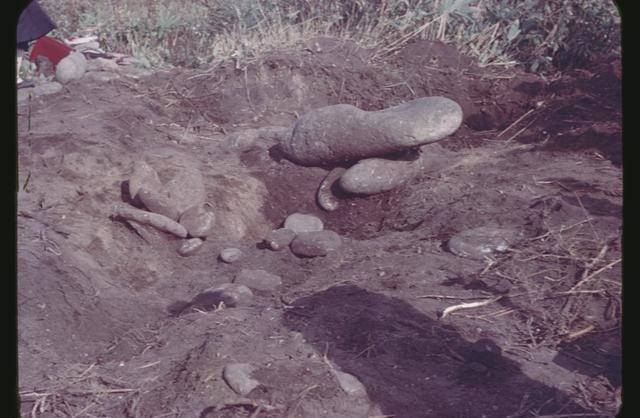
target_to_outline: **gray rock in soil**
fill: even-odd
[[[135,199],[141,189],[145,189],[150,192],[157,192],[162,189],[162,184],[156,170],[151,167],[150,165],[143,161],[136,161],[133,165],[133,169],[129,179],[129,193],[132,199]]]
[[[163,215],[175,221],[179,220],[180,214],[173,200],[170,198],[166,191],[162,189],[158,191],[150,191],[143,187],[138,191],[137,195],[149,211]]]
[[[240,249],[236,248],[226,248],[222,250],[220,254],[220,258],[223,262],[228,263],[233,263],[239,260],[242,256],[242,252]]]
[[[87,61],[83,54],[75,51],[73,51],[68,55],[60,60],[56,67],[56,80],[62,84],[66,84],[72,81],[81,79],[85,74],[87,67]]]
[[[304,115],[296,123],[291,136],[281,142],[280,147],[284,155],[294,162],[304,165],[322,165],[348,160],[356,160],[393,153],[443,139],[457,130],[463,119],[461,107],[455,102],[444,97],[424,97],[379,111],[364,111],[350,105],[342,104],[318,108]]]
[[[206,198],[206,192],[202,175],[199,169],[191,167],[189,168],[183,168],[164,185],[164,189],[167,193],[177,211],[181,214],[191,207],[204,205]]]
[[[393,160],[377,158],[364,159],[348,169],[342,176],[339,181],[340,187],[344,190],[351,193],[362,195],[369,195],[383,192],[391,190],[401,185],[417,176],[422,170],[423,166],[422,161],[422,156],[418,156],[418,158],[412,161]]]
[[[344,392],[351,396],[366,396],[367,392],[365,386],[353,375],[336,370],[332,368],[332,373],[336,378],[340,386]]]
[[[178,253],[182,256],[189,256],[195,254],[200,250],[202,246],[204,241],[199,238],[193,238],[191,239],[185,240],[179,248]]]
[[[195,206],[183,212],[180,218],[179,223],[184,226],[192,237],[204,238],[212,234],[215,223],[215,213],[205,210],[203,206]]]
[[[223,377],[232,390],[233,390],[240,395],[247,395],[254,389],[260,385],[260,382],[252,378],[251,373],[256,369],[252,365],[245,363],[234,363],[226,365],[223,371]]]
[[[305,257],[315,257],[328,255],[326,254],[337,249],[342,245],[342,240],[339,234],[333,231],[327,230],[322,231],[301,233],[292,241],[290,246],[291,250],[295,255]]]
[[[269,291],[278,288],[282,283],[281,277],[263,270],[243,269],[234,277],[234,283],[244,285],[252,289]]]
[[[488,256],[490,256],[496,252],[504,252],[522,236],[517,230],[505,228],[499,228],[484,226],[460,232],[450,238],[447,244],[450,251],[459,256],[468,258],[481,260]]]
[[[333,211],[337,209],[339,205],[339,201],[334,195],[332,189],[335,182],[339,180],[346,170],[342,167],[336,167],[328,173],[328,175],[324,178],[319,187],[316,196],[318,204],[321,208],[327,211]]]
[[[284,223],[284,228],[289,229],[297,233],[310,232],[321,231],[324,229],[324,225],[322,221],[315,216],[306,214],[294,213],[287,217]]]
[[[230,307],[248,306],[252,301],[254,296],[252,291],[247,286],[235,283],[226,283],[219,286],[207,289],[196,296],[191,302],[192,306],[195,306],[205,310],[210,310],[220,305],[220,302],[224,302],[225,306]]]
[[[296,235],[295,231],[285,228],[280,228],[272,231],[265,237],[264,241],[268,248],[274,251],[278,251],[289,246],[289,245]]]

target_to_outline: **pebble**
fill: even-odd
[[[347,192],[360,195],[370,195],[391,190],[401,185],[417,176],[423,168],[421,155],[418,158],[412,161],[394,160],[378,158],[363,159],[345,172],[340,179],[340,187]]]
[[[513,229],[489,227],[485,226],[460,232],[449,239],[448,243],[448,247],[451,252],[459,256],[468,258],[481,260],[491,255],[496,252],[504,252],[514,243],[519,239],[520,233]]]
[[[213,212],[206,211],[202,205],[198,206],[195,206],[185,211],[180,217],[179,223],[186,228],[190,236],[195,237],[204,238],[211,234],[215,225],[215,216]]]
[[[220,254],[220,258],[223,262],[228,263],[233,263],[239,260],[242,256],[242,252],[240,249],[236,248],[227,248],[222,250]]]
[[[195,254],[200,250],[202,246],[204,241],[199,238],[193,238],[191,239],[185,240],[179,248],[178,253],[182,256],[189,256]]]
[[[310,232],[322,231],[324,229],[324,225],[322,221],[315,216],[306,214],[294,213],[287,217],[284,223],[284,228],[289,229],[293,231],[297,234],[299,233]]]
[[[265,237],[264,241],[268,248],[274,251],[278,251],[289,246],[289,245],[296,235],[295,231],[285,228],[280,228],[272,231]]]
[[[261,384],[258,381],[252,378],[251,373],[256,369],[252,365],[245,363],[233,363],[225,366],[223,372],[223,377],[231,389],[240,395],[246,395]]]
[[[366,396],[367,392],[365,386],[354,376],[350,374],[333,369],[332,368],[332,373],[338,381],[340,386],[344,392],[351,396]]]
[[[333,231],[327,230],[314,232],[300,233],[296,237],[291,243],[290,247],[292,252],[296,255],[304,257],[311,257],[326,256],[328,253],[337,249],[342,245],[342,240],[339,234]]]
[[[66,84],[72,81],[81,79],[85,74],[87,67],[87,61],[83,54],[75,51],[72,51],[71,53],[59,61],[56,67],[56,80],[62,84]]]
[[[272,274],[264,270],[243,269],[235,276],[234,283],[242,284],[252,289],[269,291],[277,288],[282,284],[282,280],[280,276]]]
[[[423,97],[379,111],[364,111],[352,105],[342,104],[328,106],[312,110],[298,119],[293,129],[292,135],[283,139],[280,144],[280,148],[285,157],[300,165],[322,165],[351,160],[357,160],[385,155],[439,140],[448,136],[457,130],[463,119],[462,109],[456,102],[444,97]]]
[[[329,172],[328,175],[324,178],[319,187],[317,193],[317,201],[319,206],[326,211],[333,211],[337,209],[339,205],[339,203],[332,190],[334,185],[346,171],[346,169],[342,167],[336,167]]]

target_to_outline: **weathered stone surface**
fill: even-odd
[[[332,373],[336,378],[340,386],[344,392],[351,396],[366,396],[367,392],[365,387],[356,377],[352,375],[338,370],[332,369]]]
[[[271,231],[265,238],[264,241],[267,246],[272,250],[277,251],[287,247],[295,237],[296,233],[288,228],[283,228]]]
[[[245,363],[235,363],[226,365],[223,371],[223,378],[234,391],[240,395],[247,395],[254,389],[260,385],[260,382],[252,378],[251,373],[256,369],[252,365]]]
[[[226,248],[222,250],[220,254],[220,258],[223,262],[228,263],[233,263],[239,260],[242,256],[243,255],[241,250],[237,248]]]
[[[339,248],[342,244],[342,240],[339,234],[333,231],[327,230],[322,231],[301,233],[296,236],[296,237],[291,243],[290,247],[292,252],[298,256],[309,257],[325,256],[330,252]]]
[[[484,226],[460,232],[448,240],[448,247],[451,252],[459,256],[469,258],[481,260],[490,255],[496,252],[504,252],[520,238],[520,234],[517,230]]]
[[[178,253],[182,256],[189,256],[195,254],[200,250],[202,246],[204,241],[199,238],[193,238],[191,239],[185,240],[179,248]]]
[[[342,104],[315,109],[301,117],[295,125],[291,136],[281,142],[280,147],[285,156],[296,163],[304,165],[318,165],[334,163],[339,161],[350,160],[381,156],[442,139],[456,131],[462,122],[462,109],[457,103],[444,97],[423,97],[384,110],[367,112],[350,105]]]
[[[298,213],[294,213],[287,217],[284,223],[284,228],[292,230],[296,233],[309,232],[319,231],[323,230],[324,226],[323,222],[315,216],[311,215]]]
[[[250,288],[244,285],[236,283],[226,283],[219,286],[210,288],[197,295],[192,301],[191,304],[196,304],[206,310],[207,306],[212,307],[216,307],[222,302],[228,307],[246,306],[250,304],[254,296]]]
[[[132,199],[135,199],[139,191],[143,188],[150,192],[156,192],[162,189],[162,184],[156,171],[150,165],[143,161],[136,161],[133,165],[132,173],[129,179],[129,193]]]
[[[163,215],[175,221],[179,220],[180,214],[173,200],[168,196],[167,192],[162,189],[158,191],[150,191],[145,188],[139,189],[137,194],[140,200],[142,201],[149,211]]]
[[[332,170],[329,173],[323,180],[320,185],[317,192],[317,201],[319,206],[326,211],[333,211],[337,209],[339,205],[339,203],[332,191],[334,185],[346,171],[344,167],[337,167]]]
[[[261,290],[273,290],[279,287],[282,283],[281,277],[262,270],[243,269],[235,276],[234,283],[242,284],[252,289]]]
[[[204,204],[206,199],[206,192],[201,172],[196,168],[190,167],[182,169],[166,183],[164,188],[180,214],[184,213],[188,209],[194,206],[200,206]]]
[[[415,160],[411,161],[376,158],[364,159],[348,169],[342,176],[339,181],[340,187],[344,190],[351,193],[363,195],[369,195],[388,191],[393,189],[412,179],[421,172],[423,165],[422,157],[418,156]]]
[[[194,207],[187,209],[180,217],[179,223],[186,228],[190,236],[194,237],[205,238],[211,234],[215,225],[215,213],[205,210],[203,206],[194,206]]]
[[[81,79],[85,74],[87,67],[87,61],[83,54],[75,51],[73,51],[57,63],[56,70],[56,80],[63,84],[66,84],[72,81]]]

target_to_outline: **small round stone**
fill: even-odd
[[[505,252],[513,243],[517,241],[520,235],[516,230],[512,229],[484,226],[460,232],[450,238],[447,245],[450,251],[458,256],[481,260],[491,255],[496,252]]]
[[[312,232],[321,231],[324,229],[324,225],[322,221],[315,216],[311,215],[298,213],[294,213],[287,217],[284,223],[284,228],[289,229],[297,233]]]
[[[296,233],[289,229],[285,228],[281,228],[276,230],[272,231],[265,237],[264,241],[268,248],[274,251],[278,251],[282,249],[287,247],[295,237]]]
[[[204,241],[199,238],[193,238],[184,241],[178,250],[178,253],[182,256],[189,256],[195,254],[199,251],[202,246]]]
[[[227,248],[222,250],[220,254],[220,258],[223,262],[228,263],[233,263],[239,260],[242,256],[242,252],[240,249],[236,248]]]
[[[252,365],[245,363],[235,363],[226,365],[223,371],[223,378],[234,391],[240,395],[246,395],[261,384],[258,381],[252,378],[251,373],[256,369]]]
[[[298,234],[294,240],[291,243],[290,247],[292,252],[296,255],[304,257],[311,257],[326,256],[328,253],[337,249],[341,246],[342,242],[340,235],[333,231],[327,230],[322,231],[310,232]]]

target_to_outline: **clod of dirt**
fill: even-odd
[[[226,248],[222,250],[220,254],[220,258],[223,262],[228,263],[233,263],[239,261],[242,256],[242,252],[240,249],[236,248]]]
[[[365,387],[356,377],[352,375],[338,370],[332,369],[331,371],[334,376],[345,393],[351,396],[355,396],[359,397],[366,396],[367,392]]]
[[[243,151],[256,146],[264,148],[274,145],[287,138],[287,136],[291,134],[291,127],[281,127],[271,126],[255,129],[250,129],[232,133],[225,138],[222,143],[223,148]]]
[[[274,251],[278,251],[288,246],[291,242],[296,236],[296,233],[290,229],[286,228],[280,228],[272,231],[265,237],[264,242],[267,246],[269,248]]]
[[[312,215],[303,214],[299,213],[294,213],[287,217],[284,223],[284,228],[291,230],[296,233],[313,232],[321,231],[324,229],[324,225],[322,221],[318,218]]]
[[[316,196],[318,204],[321,208],[327,211],[333,211],[337,209],[340,204],[332,192],[334,185],[341,177],[345,173],[346,169],[342,167],[336,167],[324,178],[319,187]]]
[[[81,79],[84,75],[87,69],[87,61],[83,54],[78,52],[73,51],[58,63],[56,69],[56,80],[63,84],[66,84],[72,81]]]
[[[254,389],[260,385],[261,383],[251,377],[251,373],[255,371],[255,367],[246,363],[234,363],[226,365],[223,371],[223,378],[231,388],[237,393],[241,395],[247,395]]]
[[[323,107],[307,113],[298,120],[290,138],[281,143],[281,149],[285,156],[298,164],[307,165],[325,165],[347,160],[354,160],[385,155],[439,140],[446,137],[456,131],[462,122],[462,109],[457,103],[444,97],[424,97],[379,111],[364,111],[352,105],[342,104]]]
[[[413,178],[422,171],[423,163],[422,158],[418,157],[412,161],[395,160],[379,158],[372,158],[362,160],[347,170],[340,179],[340,187],[347,192],[360,195],[368,195],[375,194],[391,190],[403,184]]]
[[[315,257],[327,255],[329,252],[337,250],[342,244],[342,240],[339,234],[330,230],[322,230],[324,231],[308,232],[304,232],[297,235],[295,239],[291,243],[291,250],[295,255],[303,257]]]
[[[280,276],[268,272],[260,269],[255,270],[253,269],[243,269],[235,276],[234,283],[235,283],[244,285],[252,289],[269,291],[277,288],[282,285],[282,280]]]
[[[205,238],[212,233],[215,225],[215,215],[211,212],[207,211],[201,206],[194,206],[183,213],[180,217],[179,223],[185,227],[191,237]]]
[[[191,239],[185,240],[178,250],[178,253],[182,256],[188,256],[196,254],[201,248],[203,244],[203,240],[199,238],[193,238]]]
[[[498,228],[483,226],[458,233],[448,240],[448,247],[450,251],[458,256],[481,260],[495,252],[504,252],[519,239],[520,233],[515,229]]]
[[[55,94],[61,92],[63,89],[63,85],[59,83],[54,81],[52,82],[46,82],[42,84],[39,84],[32,88],[24,88],[18,90],[17,98],[18,102],[23,102],[21,101],[27,100],[30,94],[36,97]]]

